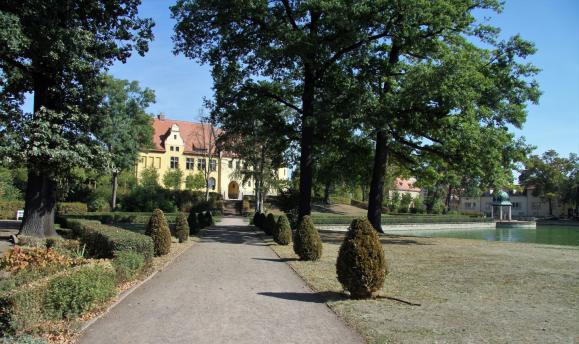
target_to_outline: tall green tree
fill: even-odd
[[[138,0],[84,0],[67,2],[36,0],[7,0],[0,3],[0,64],[2,83],[0,98],[0,141],[1,149],[0,156],[27,163],[28,173],[25,213],[20,234],[39,236],[54,236],[54,217],[57,176],[77,166],[90,166],[102,156],[101,143],[94,139],[100,120],[96,110],[99,100],[97,89],[100,85],[99,73],[116,61],[125,62],[134,50],[144,55],[152,38],[153,20],[138,18]],[[24,113],[21,108],[26,92],[33,93],[34,105],[33,113]]]
[[[531,155],[525,162],[525,166],[519,177],[520,184],[528,188],[532,188],[533,196],[545,198],[549,204],[549,215],[553,216],[553,201],[562,199],[566,191],[566,188],[570,179],[577,167],[576,159],[572,155],[569,159],[562,157],[554,150],[548,150],[540,156],[536,155]]]
[[[197,190],[205,187],[206,185],[205,179],[203,174],[204,173],[200,172],[193,175],[187,175],[185,179],[185,188],[189,190]]]
[[[433,36],[446,24],[463,20],[466,12],[473,8],[495,6],[496,1],[450,0],[433,2],[429,1],[365,1],[357,3],[331,0],[313,1],[230,1],[226,3],[216,0],[179,0],[172,8],[173,17],[178,21],[175,30],[175,52],[214,65],[239,64],[242,68],[243,77],[248,80],[265,78],[278,83],[284,87],[262,89],[262,94],[283,104],[295,112],[300,130],[299,146],[300,150],[300,217],[311,213],[311,205],[315,132],[322,118],[315,105],[323,91],[325,77],[335,72],[343,59],[377,41],[389,41],[399,36]]]
[[[173,169],[166,171],[163,177],[163,183],[166,188],[169,188],[175,190],[179,190],[181,186],[183,179],[183,173],[181,169]]]
[[[110,157],[110,165],[112,190],[111,205],[112,209],[116,208],[118,177],[124,171],[134,166],[137,160],[139,151],[144,148],[148,148],[152,146],[153,129],[151,123],[151,118],[146,112],[147,107],[156,100],[154,93],[150,88],[142,89],[137,81],[120,80],[108,75],[104,75],[102,93],[103,100],[99,107],[101,114],[101,120],[97,130],[97,137],[103,142]]]
[[[539,69],[521,61],[535,51],[533,45],[517,36],[505,42],[496,42],[496,29],[477,25],[472,13],[473,7],[456,4],[454,14],[425,40],[419,28],[412,26],[407,37],[397,37],[387,44],[375,44],[369,53],[370,58],[363,62],[361,77],[367,82],[369,91],[374,95],[374,100],[368,104],[368,116],[363,120],[376,138],[376,149],[368,212],[368,218],[377,230],[381,231],[380,222],[385,172],[390,158],[416,169],[423,169],[432,164],[446,164],[450,170],[465,170],[465,175],[483,178],[496,185],[504,184],[509,177],[516,161],[521,161],[529,147],[521,140],[516,140],[508,130],[508,125],[520,128],[525,120],[527,102],[537,102],[540,92],[533,78]],[[481,48],[471,42],[468,35],[474,35],[492,48]],[[491,8],[500,9],[495,3]]]

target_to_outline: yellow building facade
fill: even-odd
[[[244,167],[244,162],[227,152],[218,151],[215,146],[215,141],[221,131],[208,124],[167,119],[160,114],[153,121],[154,134],[153,141],[153,148],[141,152],[135,170],[136,175],[139,180],[143,171],[147,168],[153,168],[157,170],[160,184],[163,185],[163,177],[167,172],[178,169],[182,171],[183,176],[181,185],[181,189],[185,189],[185,180],[187,176],[202,173],[205,178],[205,173],[209,173],[209,181],[210,191],[219,193],[226,199],[240,200],[245,195],[254,195],[254,180],[249,180],[244,184],[236,172]],[[287,168],[282,168],[278,170],[278,178],[286,181],[289,177]]]

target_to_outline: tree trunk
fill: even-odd
[[[367,201],[367,185],[363,185],[361,186],[362,196],[362,201],[365,202]]]
[[[446,200],[446,205],[447,211],[448,213],[451,209],[451,203],[452,191],[452,187],[449,183],[448,190]]]
[[[56,203],[56,193],[57,187],[55,181],[44,173],[35,171],[30,165],[28,171],[28,179],[25,197],[25,202],[24,217],[18,235],[22,235],[38,237],[50,237],[58,235],[54,229],[54,222]]]
[[[384,194],[384,183],[386,170],[388,163],[388,157],[387,134],[383,129],[377,132],[376,145],[373,170],[369,196],[368,210],[367,217],[375,229],[379,232],[383,233],[381,222],[382,205]]]
[[[314,115],[314,74],[311,66],[306,64],[305,68],[304,83],[304,88],[302,96],[302,119],[301,142],[300,171],[300,187],[299,210],[299,221],[304,216],[311,214],[311,198],[313,173],[312,158],[312,151],[314,131],[314,124],[312,123]]]
[[[113,212],[114,211],[116,207],[117,192],[118,186],[118,173],[116,172],[114,172],[112,176],[112,199],[111,204]]]
[[[553,216],[552,205],[552,199],[550,198],[548,198],[549,208],[549,215],[552,216]]]
[[[329,180],[327,181],[326,181],[324,189],[324,204],[329,205],[330,203],[330,197],[331,185],[331,181]]]

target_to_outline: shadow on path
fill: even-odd
[[[276,262],[282,262],[282,263],[294,261],[299,261],[299,259],[297,258],[253,258],[251,259],[258,260]]]
[[[306,293],[294,292],[264,292],[256,293],[259,295],[277,298],[293,301],[307,302],[314,303],[325,303],[329,301],[335,301],[344,300],[348,298],[344,293],[332,291],[325,291],[323,292]]]
[[[262,241],[251,228],[239,226],[215,226],[206,230],[201,237],[201,242],[214,242],[230,244],[240,244],[260,246],[267,246],[267,244]]]

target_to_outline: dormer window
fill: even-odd
[[[174,137],[175,141],[177,139],[177,135],[175,133]]]

